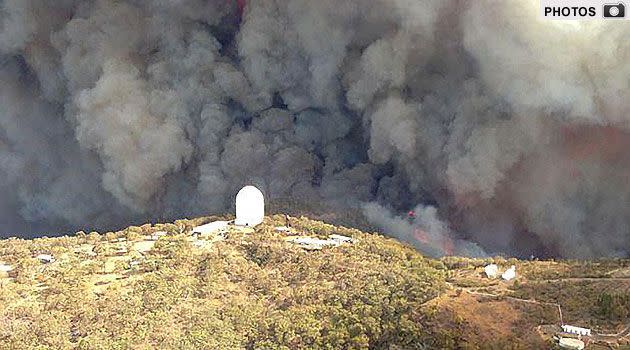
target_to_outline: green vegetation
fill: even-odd
[[[528,278],[541,280],[571,278],[597,278],[614,276],[615,273],[626,269],[630,269],[630,260],[624,259],[602,259],[598,260],[587,260],[581,261],[577,260],[549,261],[525,261],[518,265],[521,273]]]
[[[599,314],[606,319],[618,321],[622,321],[630,319],[630,291],[626,291],[626,293],[616,292],[604,292],[600,294],[597,301],[598,311]]]
[[[558,325],[557,307],[550,303],[561,303],[565,321],[604,330],[619,330],[628,322],[630,307],[630,286],[628,282],[628,260],[576,261],[521,261],[499,257],[482,259],[447,257],[438,260],[425,258],[412,248],[391,239],[302,217],[290,219],[293,233],[277,232],[274,227],[286,224],[284,215],[270,217],[255,229],[231,229],[225,234],[199,239],[190,236],[192,227],[215,220],[228,220],[232,217],[209,217],[164,224],[133,226],[120,231],[101,234],[80,232],[71,237],[0,240],[0,262],[15,268],[0,278],[0,349],[430,349],[517,349],[546,348],[551,340],[536,333],[537,325]],[[324,238],[336,234],[353,237],[354,243],[309,252],[286,240],[292,234]],[[503,271],[511,265],[517,265],[517,278],[509,282],[484,277],[483,266],[495,262]],[[38,254],[52,254],[57,261],[46,265],[36,258]]]
[[[614,330],[628,321],[628,315],[630,295],[630,286],[629,282],[609,281],[605,280],[589,280],[567,281],[543,281],[524,284],[515,289],[514,296],[526,299],[535,299],[539,301],[557,303],[562,306],[565,322],[585,325],[585,324],[608,331]]]
[[[142,265],[132,270],[124,257],[110,265],[116,249],[111,242],[121,237],[136,238],[167,227],[161,225],[137,227],[102,236],[82,235],[52,239],[0,241],[1,260],[16,266],[14,280],[0,288],[0,349],[209,349],[382,348],[419,349],[424,333],[420,313],[421,305],[446,290],[445,272],[437,262],[424,258],[413,249],[383,237],[303,219],[295,223],[300,230],[321,234],[336,233],[352,236],[358,239],[356,244],[314,252],[308,252],[287,243],[270,222],[260,226],[254,233],[231,232],[227,240],[213,243],[211,249],[198,251],[183,233],[197,222],[181,221],[167,230],[170,235],[160,238],[152,249],[143,256]],[[72,248],[82,244],[94,244],[95,257],[89,258],[73,252]],[[59,261],[48,265],[41,264],[32,257],[43,252],[55,254]],[[114,244],[131,248],[128,241]]]

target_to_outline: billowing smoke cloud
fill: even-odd
[[[630,87],[630,23],[615,21],[586,23],[539,20],[537,2],[525,0],[504,1],[298,0],[201,1],[5,0],[0,3],[0,177],[0,233],[4,235],[49,233],[75,229],[112,229],[147,220],[163,220],[229,210],[234,192],[247,182],[258,185],[272,202],[319,203],[330,211],[361,210],[373,224],[433,255],[452,252],[478,255],[477,243],[489,253],[550,255],[570,257],[628,256],[630,249]],[[409,209],[416,213],[415,219],[404,218]]]
[[[460,255],[472,257],[486,257],[487,255],[482,248],[476,244],[469,241],[452,238],[456,235],[450,231],[448,224],[440,220],[437,216],[437,209],[432,206],[425,206],[419,205],[407,214],[407,218],[393,215],[388,209],[376,203],[367,203],[362,208],[365,216],[371,221],[377,223],[384,231],[401,241],[411,244],[423,253],[429,256],[435,257],[447,255]]]

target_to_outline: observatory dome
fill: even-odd
[[[236,216],[235,225],[252,227],[262,223],[264,216],[264,197],[261,191],[257,188],[253,186],[245,186],[240,190],[236,196]]]

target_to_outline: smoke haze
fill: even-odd
[[[29,235],[85,229],[109,230],[144,221],[224,212],[232,206],[233,195],[245,184],[255,183],[271,201],[289,198],[297,203],[318,202],[333,211],[360,209],[374,225],[432,255],[455,253],[474,255],[499,252],[524,256],[532,254],[568,257],[629,256],[630,241],[630,21],[563,22],[538,19],[538,1],[320,0],[179,0],[111,1],[97,0],[3,0],[0,7],[0,236]],[[417,215],[409,220],[403,216],[411,209]]]

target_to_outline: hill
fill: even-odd
[[[552,343],[553,325],[559,325],[556,303],[562,304],[565,321],[593,327],[602,332],[624,332],[630,309],[628,275],[630,264],[626,259],[591,262],[516,261],[499,258],[486,259],[446,258],[439,260],[426,258],[410,247],[383,236],[335,226],[304,218],[291,218],[291,230],[276,228],[286,224],[283,216],[275,214],[254,229],[231,227],[211,235],[191,236],[193,226],[230,217],[207,217],[166,224],[145,225],[103,234],[80,232],[73,236],[27,240],[13,238],[0,241],[0,266],[7,267],[0,277],[0,349],[283,349],[314,348],[325,349],[542,348]],[[490,261],[503,267],[515,263],[520,276],[513,282],[485,279],[481,268]],[[289,241],[297,237],[326,238],[334,234],[352,238],[352,242],[314,249]],[[609,339],[615,347],[628,341],[622,336]],[[593,344],[606,341],[594,337]]]

